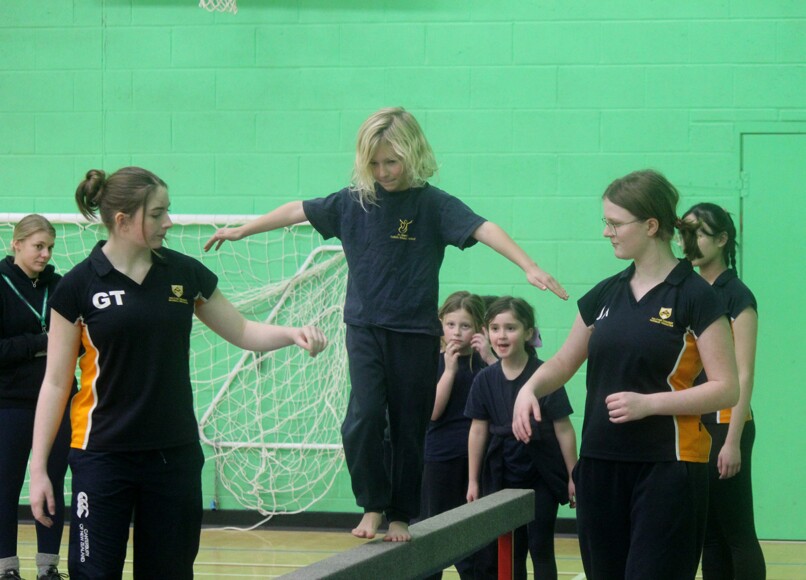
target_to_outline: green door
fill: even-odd
[[[742,204],[743,230],[740,267],[743,280],[755,293],[759,306],[759,330],[754,393],[752,405],[757,419],[757,434],[753,457],[755,512],[759,536],[764,539],[806,540],[806,363],[806,280],[804,274],[806,263],[806,210],[806,133],[755,133],[742,135],[742,164],[746,184]]]

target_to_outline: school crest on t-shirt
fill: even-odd
[[[672,307],[661,307],[659,310],[658,316],[650,318],[650,322],[663,325],[669,327],[674,327],[674,322],[670,319],[672,315]]]
[[[171,291],[173,295],[168,298],[168,301],[171,302],[184,304],[188,304],[188,300],[183,297],[184,293],[184,289],[183,285],[179,284],[171,284]]]
[[[391,236],[392,239],[395,239],[413,241],[417,239],[408,235],[408,231],[409,227],[413,222],[414,220],[399,219],[399,226],[396,234]]]

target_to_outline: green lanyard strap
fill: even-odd
[[[2,277],[13,291],[25,304],[33,313],[36,316],[40,323],[43,333],[47,333],[46,319],[47,305],[49,288],[46,285],[41,313],[35,309],[19,291],[5,274],[2,274]]]

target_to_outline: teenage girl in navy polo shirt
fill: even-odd
[[[344,451],[357,503],[365,512],[353,535],[364,538],[374,538],[384,513],[390,523],[385,541],[410,541],[408,522],[419,514],[424,438],[434,401],[441,327],[437,318],[439,271],[448,244],[464,249],[480,240],[522,268],[531,284],[567,297],[561,286],[540,267],[498,226],[473,213],[464,203],[426,182],[438,170],[432,150],[414,116],[401,108],[388,108],[372,114],[359,128],[352,185],[324,198],[289,203],[241,227],[218,230],[204,248],[308,220],[326,240],[335,236],[342,242],[349,270],[344,320],[347,325],[346,343],[352,388],[342,431]],[[384,466],[384,433],[388,418],[392,451],[391,480]]]
[[[527,441],[532,430],[530,418],[541,418],[537,399],[568,381],[587,358],[587,395],[579,461],[574,472],[577,496],[577,521],[585,576],[591,580],[614,579],[658,579],[681,580],[695,577],[703,540],[707,494],[707,465],[711,439],[700,421],[700,414],[736,404],[738,396],[738,381],[729,324],[714,290],[694,272],[689,261],[676,259],[670,247],[675,228],[683,224],[675,215],[678,192],[660,173],[649,170],[635,172],[614,181],[603,194],[604,235],[611,243],[617,258],[633,261],[626,270],[601,282],[578,301],[579,313],[563,347],[526,382],[516,401],[513,429],[520,440]],[[704,366],[709,380],[691,389]]]
[[[31,504],[36,521],[50,527],[56,505],[45,463],[67,400],[79,350],[82,345],[80,389],[71,402],[72,440],[69,458],[72,474],[72,507],[68,564],[71,578],[121,578],[130,525],[134,516],[134,577],[149,580],[158,578],[191,579],[199,544],[202,513],[201,471],[204,459],[198,440],[189,371],[190,333],[194,315],[227,341],[249,351],[268,351],[295,344],[315,355],[327,344],[319,328],[289,328],[247,321],[217,289],[217,276],[196,260],[162,246],[171,223],[167,185],[146,169],[128,166],[107,177],[103,171],[90,170],[75,192],[78,208],[90,219],[98,212],[109,233],[109,239],[98,243],[88,258],[72,268],[50,300],[52,314],[47,367],[36,412],[31,470]]]
[[[488,364],[492,364],[497,360],[490,350],[489,342],[483,332],[485,308],[481,297],[466,291],[460,291],[449,295],[438,312],[443,330],[443,351],[439,359],[439,375],[434,406],[425,439],[425,459],[423,473],[421,519],[426,519],[462,505],[466,502],[466,493],[468,481],[468,437],[471,420],[463,413],[474,377]],[[473,558],[469,557],[457,562],[455,566],[461,578],[473,579]],[[435,579],[443,577],[441,572],[428,578]]]
[[[691,232],[683,237],[686,254],[703,278],[710,283],[724,302],[731,320],[739,378],[740,396],[736,406],[703,416],[703,421],[713,440],[710,455],[708,517],[702,563],[703,578],[707,580],[733,579],[762,580],[766,577],[765,560],[755,530],[753,505],[751,465],[753,444],[755,439],[755,424],[750,406],[753,389],[758,318],[756,300],[752,292],[738,277],[736,271],[736,228],[730,216],[723,208],[711,203],[699,203],[687,211],[683,219],[692,225]],[[708,381],[704,374],[698,377],[698,382]]]
[[[539,402],[543,420],[535,429],[528,445],[523,445],[514,438],[512,430],[513,404],[523,384],[543,362],[538,359],[532,341],[536,332],[534,310],[524,299],[505,296],[493,301],[486,314],[486,326],[491,343],[500,360],[479,373],[473,383],[464,414],[473,419],[468,439],[469,473],[467,500],[472,501],[505,488],[533,489],[535,493],[534,520],[514,531],[514,578],[527,578],[526,560],[527,552],[531,555],[535,579],[557,580],[557,571],[554,549],[554,529],[559,505],[569,503],[574,506],[574,485],[569,476],[577,459],[576,436],[570,417],[573,411],[564,388],[541,398]],[[475,579],[497,579],[497,555],[494,543],[476,554]]]
[[[19,559],[17,555],[18,509],[21,489],[24,481],[32,439],[36,402],[45,372],[50,312],[47,306],[48,297],[54,292],[61,278],[50,264],[56,231],[44,216],[32,214],[21,219],[15,226],[12,236],[13,255],[0,261],[0,442],[0,525],[0,580],[19,578]],[[63,416],[48,461],[48,473],[53,482],[55,506],[52,527],[36,524],[38,580],[60,579],[57,568],[64,521],[64,496],[63,489],[70,435],[69,421]]]

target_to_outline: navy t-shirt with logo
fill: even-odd
[[[452,245],[463,249],[476,243],[473,233],[485,220],[458,199],[430,185],[390,193],[377,187],[377,204],[360,204],[356,193],[347,188],[323,198],[304,201],[303,208],[307,219],[325,239],[335,237],[341,240],[348,265],[347,293],[344,310],[344,322],[358,326],[375,326],[395,331],[423,333],[438,336],[443,332],[437,316],[439,275],[446,245]]]
[[[81,370],[80,389],[71,403],[72,447],[94,451],[135,451],[166,448],[198,441],[198,429],[194,413],[189,368],[190,335],[196,302],[209,300],[217,286],[217,276],[197,260],[165,248],[159,250],[145,279],[139,284],[115,269],[102,251],[103,241],[93,248],[91,255],[67,273],[49,301],[50,307],[70,322],[80,326],[82,344],[85,351],[78,361]]]
[[[629,284],[635,270],[634,263],[622,272],[601,282],[578,301],[580,315],[586,325],[593,328],[588,347],[586,406],[580,456],[619,461],[685,461],[707,463],[711,439],[698,416],[650,416],[640,420],[617,424],[610,422],[605,400],[611,394],[624,391],[648,394],[689,389],[703,368],[696,342],[702,332],[726,313],[712,287],[693,270],[689,261],[681,260],[664,280],[637,301]]]
[[[736,318],[747,309],[751,308],[757,313],[758,309],[756,298],[750,289],[739,279],[735,270],[729,268],[719,275],[712,285],[714,289],[726,308],[732,325]],[[732,407],[715,412],[703,415],[703,424],[729,424],[732,416]],[[701,384],[707,381],[707,375],[703,371],[694,383]],[[752,413],[750,409],[745,420],[752,420]]]

